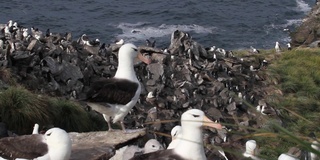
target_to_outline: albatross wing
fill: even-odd
[[[87,96],[87,101],[92,102],[103,102],[111,104],[119,104],[124,105],[130,102],[135,95],[139,85],[138,83],[130,81],[130,80],[114,78],[109,78],[111,79],[104,79],[94,82],[90,90],[88,91]]]
[[[168,149],[166,150],[162,150],[154,152],[149,153],[136,156],[130,159],[131,160],[186,160],[179,155],[175,153],[173,149]]]
[[[8,137],[0,139],[0,155],[1,157],[9,159],[13,158],[21,158],[32,159],[43,156],[44,155],[48,152],[48,147],[46,143],[44,143],[44,140],[43,135],[39,134],[35,134],[31,135],[26,135],[15,137]]]

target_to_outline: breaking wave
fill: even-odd
[[[308,4],[303,0],[296,0],[297,6],[297,8],[295,8],[299,11],[303,11],[301,12],[308,13],[311,9],[312,8],[308,5],[310,4]]]
[[[163,37],[171,35],[175,30],[180,30],[186,32],[191,32],[199,34],[213,34],[216,28],[214,27],[206,27],[195,24],[187,25],[174,25],[162,24],[159,26],[151,26],[151,24],[147,22],[139,22],[134,24],[130,23],[121,23],[115,27],[122,30],[122,34],[117,35],[117,37],[127,39],[132,41],[137,40],[144,40],[150,38],[150,37],[155,38]]]

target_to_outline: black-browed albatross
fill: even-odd
[[[183,128],[179,125],[176,125],[173,129],[172,127],[171,134],[172,140],[170,144],[168,145],[167,149],[172,149],[176,147],[176,146],[179,142],[181,138],[182,134],[181,135],[182,129]]]
[[[116,153],[110,160],[127,160],[133,157],[135,156],[133,155],[148,153],[154,152],[159,150],[163,150],[163,147],[161,143],[155,139],[150,139],[145,143],[144,148],[140,148],[139,146],[135,145],[133,145],[125,146],[117,150]]]
[[[0,157],[7,159],[14,159],[18,158],[31,159],[54,160],[68,160],[71,155],[71,140],[67,132],[59,128],[52,128],[47,131],[44,135],[40,134],[25,135],[14,137],[8,137],[0,139]]]
[[[161,151],[154,152],[133,157],[131,160],[188,160],[205,160],[207,159],[204,152],[202,131],[200,127],[206,126],[218,129],[222,129],[221,124],[215,123],[205,116],[204,112],[200,110],[196,109],[190,109],[182,114],[181,119],[182,134],[178,144],[175,148]]]
[[[143,57],[136,46],[130,43],[126,43],[119,49],[118,58],[118,68],[114,77],[109,79],[105,79],[99,80],[93,83],[90,89],[87,94],[86,100],[88,105],[94,110],[102,114],[107,122],[110,131],[112,128],[110,122],[111,118],[113,123],[120,122],[122,128],[124,132],[126,132],[125,127],[123,123],[123,119],[137,102],[140,96],[141,88],[140,83],[137,78],[134,69],[134,59],[138,58],[146,64],[150,64],[152,60]]]

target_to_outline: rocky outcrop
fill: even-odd
[[[127,143],[131,140],[136,139],[144,135],[145,135],[145,130],[141,129],[139,130],[134,130],[134,132],[126,133],[124,133],[120,130],[116,130],[111,132],[105,131],[96,132],[80,133],[73,132],[69,134],[72,141],[72,149],[71,160],[106,160],[111,158],[115,154],[115,150],[119,148]]]
[[[311,44],[311,47],[318,47],[320,46],[318,40],[320,39],[320,21],[319,17],[320,13],[320,6],[319,2],[316,3],[318,4],[314,6],[309,14],[304,18],[302,23],[295,31],[290,34],[292,40],[291,41],[292,45],[296,47],[299,46],[308,46]],[[312,44],[314,41],[317,41],[316,43]]]

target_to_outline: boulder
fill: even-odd
[[[143,129],[136,129],[138,130],[133,130],[128,133],[125,133],[121,130],[110,131],[112,132],[106,131],[90,132],[82,133],[70,132],[69,135],[71,139],[72,143],[72,149],[71,160],[106,160],[110,158],[115,154],[115,150],[120,148],[127,143],[132,140],[136,139],[145,135],[147,130]]]

